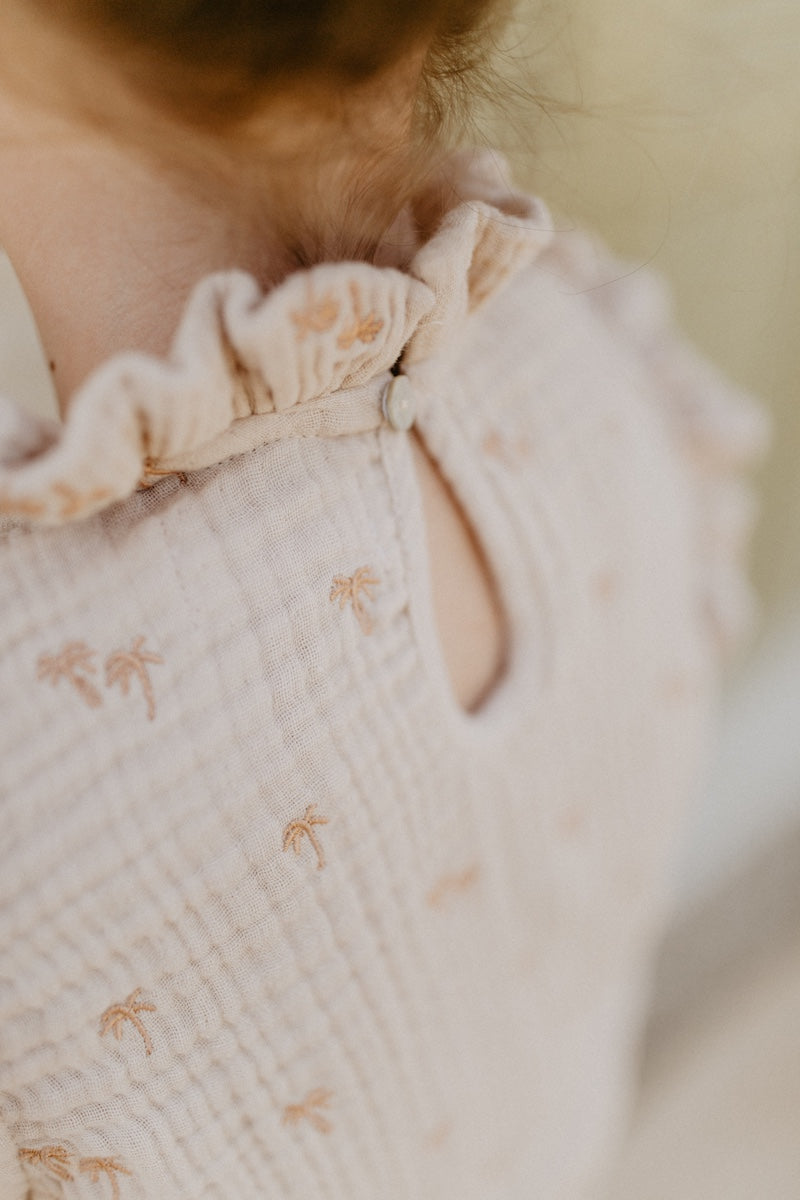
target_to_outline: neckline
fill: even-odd
[[[199,469],[280,437],[352,435],[381,427],[380,384],[401,354],[409,367],[438,357],[470,315],[551,242],[553,226],[541,201],[510,190],[504,160],[489,151],[454,154],[429,178],[412,203],[412,214],[422,240],[406,270],[360,262],[325,263],[295,273],[264,296],[254,278],[241,271],[218,272],[199,282],[190,295],[169,354],[163,360],[138,352],[119,353],[96,370],[73,398],[63,425],[34,418],[0,397],[0,523],[60,525],[92,515],[163,475]]]

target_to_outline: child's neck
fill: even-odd
[[[60,133],[21,130],[12,124],[15,136],[0,138],[0,243],[6,249],[29,301],[53,375],[61,410],[94,367],[121,350],[139,349],[162,356],[167,351],[191,289],[207,273],[234,267],[250,271],[266,289],[306,262],[325,257],[370,256],[374,247],[338,243],[323,232],[336,226],[335,208],[317,226],[300,204],[303,188],[260,188],[245,198],[246,188],[216,192],[177,181],[177,175],[109,139],[64,127]],[[389,226],[403,180],[398,166],[398,188],[388,194],[385,211],[356,212],[356,228]],[[342,162],[328,177],[319,173],[309,193],[332,196],[342,185]],[[286,202],[291,199],[299,226],[296,240],[287,224]],[[2,101],[0,96],[0,129],[8,128]]]
[[[189,292],[200,278],[215,270],[237,267],[251,271],[265,287],[279,280],[295,266],[278,233],[262,215],[256,229],[228,207],[192,196],[190,189],[172,187],[164,175],[114,148],[77,141],[63,145],[0,145],[0,240],[13,264],[31,306],[51,368],[62,412],[75,389],[98,364],[122,349],[139,349],[161,355],[167,351]]]

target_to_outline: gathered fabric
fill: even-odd
[[[120,354],[94,372],[71,402],[65,427],[31,418],[7,401],[0,402],[0,514],[54,525],[96,512],[163,474],[209,466],[232,455],[284,437],[333,436],[367,432],[381,425],[380,387],[401,355],[408,367],[435,354],[467,316],[544,249],[553,236],[549,215],[540,201],[515,194],[498,195],[498,164],[489,155],[476,158],[456,155],[417,198],[409,219],[433,223],[435,232],[419,249],[406,272],[364,263],[324,264],[296,273],[264,297],[254,279],[242,271],[219,272],[204,279],[191,295],[167,361],[139,353]],[[435,199],[456,182],[468,188],[469,199],[448,212],[435,214]]]
[[[495,155],[457,155],[410,207],[417,244],[406,269],[336,262],[298,272],[265,296],[245,273],[210,276],[193,292],[168,358],[119,354],[88,378],[60,427],[0,402],[0,1196],[10,1200],[526,1200],[592,1200],[625,1127],[654,948],[668,916],[675,849],[710,746],[723,658],[742,642],[756,608],[744,561],[755,509],[747,472],[765,450],[769,426],[759,405],[735,389],[675,334],[663,284],[617,261],[587,235],[556,231],[542,203],[511,190]],[[500,678],[476,712],[458,706],[440,644],[422,499],[408,429],[422,441],[481,550],[502,610],[507,654]],[[399,416],[386,396],[403,375]]]

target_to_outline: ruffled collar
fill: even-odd
[[[0,399],[0,519],[54,525],[88,516],[169,474],[199,469],[280,437],[342,435],[377,428],[384,421],[379,395],[401,353],[404,371],[442,354],[465,319],[547,246],[552,237],[550,217],[539,200],[509,191],[504,162],[490,152],[454,154],[412,202],[414,227],[429,231],[405,271],[359,262],[328,263],[297,272],[265,295],[250,275],[232,270],[207,276],[192,292],[168,356],[162,360],[140,352],[119,353],[93,372],[72,400],[64,424],[34,418],[7,400]],[[457,198],[443,207],[443,193]]]

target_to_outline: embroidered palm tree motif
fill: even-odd
[[[452,1124],[448,1121],[443,1121],[432,1130],[427,1139],[428,1145],[433,1149],[439,1149],[443,1146],[450,1136],[452,1132]]]
[[[482,446],[484,453],[496,458],[503,458],[505,454],[505,449],[503,440],[497,431],[494,430],[487,434],[483,441]]]
[[[59,516],[63,519],[69,519],[80,515],[86,508],[111,498],[110,490],[103,488],[97,488],[88,493],[80,493],[70,485],[60,482],[54,485],[53,490],[61,499],[62,503]]]
[[[373,311],[365,316],[356,315],[354,322],[340,334],[337,340],[337,345],[342,349],[350,349],[357,340],[365,344],[373,342],[382,329],[384,324]],[[352,283],[350,287],[354,310],[358,314],[361,307],[360,294],[356,284]]]
[[[450,895],[461,893],[466,891],[476,883],[480,874],[479,864],[472,864],[461,872],[444,875],[431,890],[428,894],[428,903],[433,907],[441,907]]]
[[[139,636],[133,643],[130,650],[118,650],[109,656],[105,665],[107,686],[119,685],[124,696],[128,695],[131,678],[137,677],[147,704],[147,716],[152,721],[155,716],[155,700],[148,670],[148,664],[162,664],[163,660],[160,656],[144,649],[145,636]]]
[[[114,1157],[89,1157],[80,1159],[79,1170],[83,1173],[89,1174],[92,1183],[97,1183],[104,1173],[111,1183],[111,1192],[112,1200],[120,1200],[120,1190],[117,1175],[122,1174],[130,1176],[130,1172]]]
[[[331,295],[327,295],[317,302],[311,304],[303,311],[291,313],[291,318],[297,329],[296,341],[301,342],[310,333],[322,333],[330,329],[339,316],[339,306]]]
[[[317,1088],[309,1093],[303,1102],[286,1106],[283,1116],[283,1124],[290,1125],[298,1125],[302,1120],[306,1120],[321,1133],[331,1133],[332,1126],[330,1122],[319,1110],[323,1108],[327,1108],[334,1094],[323,1088]]]
[[[337,340],[338,346],[342,349],[349,349],[357,340],[363,343],[369,343],[373,342],[382,329],[384,322],[373,313],[364,318],[357,319],[354,324],[342,333]]]
[[[104,1036],[107,1032],[112,1031],[117,1041],[121,1040],[123,1034],[125,1022],[130,1022],[140,1035],[144,1042],[146,1054],[149,1056],[152,1052],[152,1042],[148,1032],[139,1016],[140,1013],[157,1011],[153,1005],[140,1002],[138,998],[142,989],[137,987],[126,999],[123,1003],[111,1005],[102,1013],[100,1020],[101,1024],[100,1037]]]
[[[306,808],[304,816],[290,822],[286,827],[284,833],[283,846],[284,850],[294,849],[295,854],[299,855],[301,851],[302,838],[307,836],[316,853],[318,869],[323,869],[325,862],[323,850],[314,831],[314,826],[327,824],[329,820],[316,814],[316,807],[313,803]]]
[[[341,610],[350,602],[363,633],[370,635],[373,630],[373,622],[363,603],[362,595],[370,600],[374,599],[372,589],[380,584],[380,579],[372,576],[370,567],[359,567],[351,577],[338,576],[333,579],[330,595],[330,601],[338,601]]]
[[[618,578],[615,572],[610,569],[604,569],[597,572],[592,579],[592,588],[598,598],[603,601],[607,601],[613,599],[618,586]]]
[[[64,1181],[73,1181],[73,1176],[69,1169],[71,1155],[68,1150],[62,1146],[51,1145],[40,1148],[20,1148],[18,1154],[21,1162],[41,1167],[57,1178]]]
[[[526,459],[530,458],[533,451],[531,440],[525,435],[520,435],[512,437],[495,429],[490,431],[483,440],[482,447],[485,454],[502,462],[507,466],[512,467],[516,466]]]
[[[92,660],[95,654],[83,641],[74,641],[66,644],[57,655],[44,654],[39,657],[37,667],[37,676],[39,680],[48,681],[55,687],[62,677],[74,688],[89,707],[96,708],[102,704],[102,696],[87,675],[92,675],[97,672]]]
[[[588,814],[585,806],[575,803],[566,807],[560,815],[558,821],[559,828],[564,835],[570,838],[578,836],[585,828],[588,822]]]

